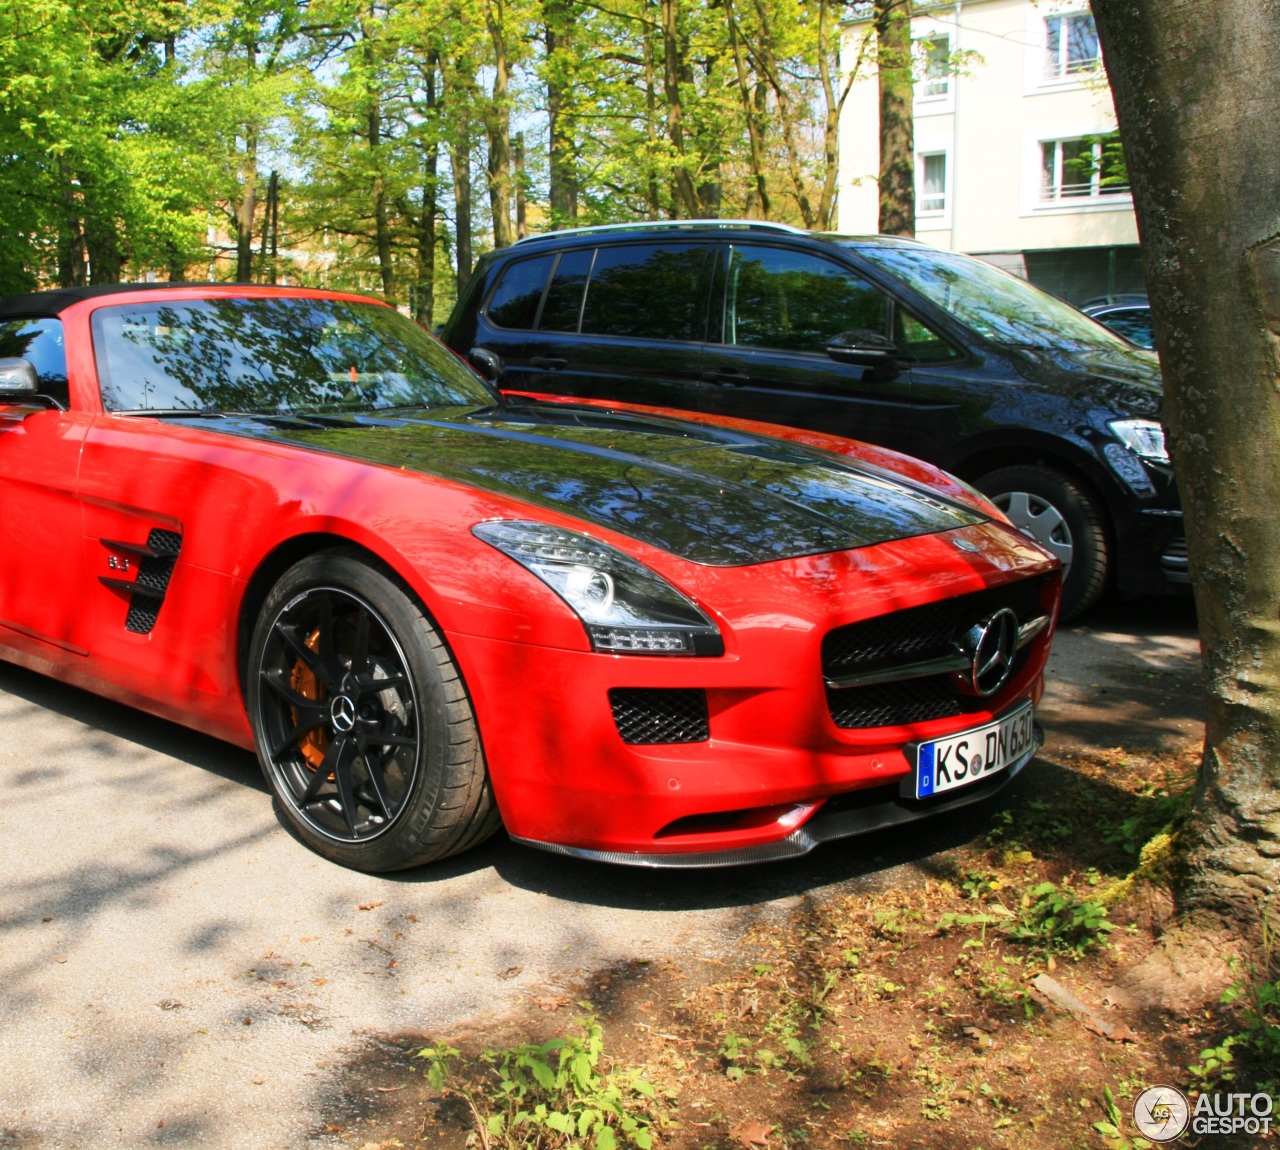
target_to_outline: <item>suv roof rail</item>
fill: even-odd
[[[774,231],[808,236],[809,231],[787,224],[763,220],[739,219],[709,219],[688,219],[645,221],[587,226],[539,233],[523,237],[516,243],[522,243],[554,236],[570,236],[583,234],[635,230],[676,230],[696,227]]]

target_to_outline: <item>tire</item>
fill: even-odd
[[[1002,468],[979,479],[975,485],[1001,509],[1021,532],[1057,556],[1063,562],[1064,578],[1060,619],[1067,620],[1080,616],[1097,602],[1107,586],[1110,566],[1110,554],[1104,516],[1096,500],[1071,478],[1051,468],[1033,465]]]
[[[498,829],[499,822],[472,709],[461,676],[435,626],[401,580],[346,551],[333,550],[306,557],[284,573],[262,605],[252,638],[248,666],[248,708],[259,759],[283,820],[304,843],[331,861],[366,872],[392,871],[441,859],[478,843]]]

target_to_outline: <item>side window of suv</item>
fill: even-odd
[[[705,293],[704,272],[708,246],[688,243],[630,244],[598,248],[587,291],[580,330],[586,334],[680,341],[702,338],[705,321]]]
[[[724,343],[742,346],[822,353],[828,340],[841,333],[862,328],[886,333],[889,301],[876,287],[841,266],[805,252],[763,246],[733,245],[730,250],[725,300]]]
[[[549,271],[554,260],[553,253],[531,259],[513,261],[504,268],[486,307],[488,318],[499,327],[518,330],[528,330],[534,327]]]

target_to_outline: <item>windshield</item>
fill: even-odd
[[[497,398],[447,350],[410,320],[391,309],[371,303],[295,297],[265,297],[150,302],[99,308],[92,317],[93,338],[104,406],[111,412],[241,412],[287,414],[359,412],[397,407],[492,405]]]
[[[1032,348],[1132,352],[1125,341],[1064,302],[1025,281],[980,260],[927,247],[849,244],[862,258],[878,266],[956,318],[985,339],[1000,344]]]

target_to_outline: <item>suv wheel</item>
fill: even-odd
[[[1060,616],[1064,621],[1079,616],[1096,603],[1106,586],[1110,559],[1103,514],[1095,500],[1071,478],[1051,468],[1039,466],[1013,466],[994,471],[979,479],[975,485],[999,507],[1020,531],[1060,559],[1065,572]]]

